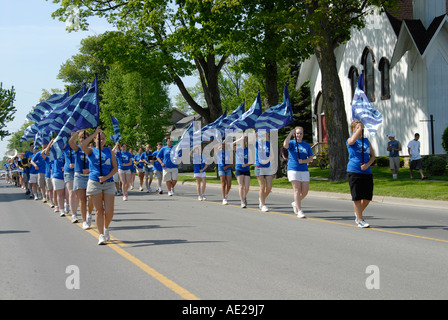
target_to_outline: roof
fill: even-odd
[[[421,21],[422,20],[408,20],[406,19],[402,21],[397,41],[391,61],[391,67],[395,66],[404,54],[413,47],[416,48],[422,58],[425,56],[431,44],[438,34],[443,26],[447,21],[447,15],[445,14],[435,18],[428,28],[427,30]]]

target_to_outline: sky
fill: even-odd
[[[97,18],[89,18],[89,31],[67,32],[65,23],[51,17],[52,12],[56,11],[59,7],[50,0],[0,0],[0,80],[3,84],[3,89],[10,89],[13,85],[16,93],[15,106],[17,110],[14,121],[8,123],[5,129],[12,133],[18,131],[26,121],[26,116],[39,101],[42,94],[42,89],[64,89],[64,83],[57,78],[60,66],[74,55],[78,54],[81,40],[90,36],[100,34],[108,30],[114,29],[106,20]],[[0,142],[0,160],[7,150],[8,136]],[[171,92],[177,90],[171,86],[170,91],[170,96],[177,94]]]

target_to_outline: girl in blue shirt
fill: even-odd
[[[363,138],[363,133],[364,127],[361,121],[356,120],[351,123],[350,128],[353,133],[346,143],[349,155],[349,160],[347,166],[347,176],[350,187],[355,213],[355,223],[362,228],[366,228],[370,226],[363,218],[363,212],[371,201],[373,196],[373,177],[370,166],[375,161],[375,154],[367,138]]]
[[[81,148],[88,157],[90,173],[86,193],[89,198],[92,202],[95,209],[96,217],[96,223],[100,234],[98,244],[101,245],[110,240],[110,237],[108,229],[113,217],[114,212],[115,184],[114,186],[113,176],[118,170],[115,154],[110,148],[104,148],[106,136],[99,126],[96,131],[81,143]],[[96,147],[90,147],[89,144],[94,139]]]
[[[249,191],[250,185],[250,167],[248,142],[248,138],[247,135],[243,135],[243,137],[239,139],[234,142],[235,156],[235,175],[237,179],[239,186],[239,193],[241,204],[241,208],[247,208],[247,200],[246,198]]]
[[[260,210],[264,212],[268,212],[269,210],[265,203],[267,197],[270,193],[272,189],[272,181],[273,181],[271,164],[270,159],[271,151],[269,137],[270,139],[269,133],[263,130],[259,130],[257,133],[256,150],[255,173],[256,177],[260,186],[259,195],[259,206]]]
[[[75,155],[74,180],[73,189],[76,194],[79,201],[82,220],[83,222],[83,229],[85,230],[90,229],[91,225],[91,216],[92,206],[89,202],[89,213],[87,213],[87,197],[86,192],[89,174],[89,162],[87,157],[78,144],[76,144],[76,138],[78,138],[78,142],[80,145],[89,134],[86,130],[79,130],[81,131],[74,132],[69,140],[69,144]]]
[[[226,150],[225,140],[221,143],[217,144],[214,148],[214,154],[216,155],[218,167],[218,174],[220,178],[221,184],[221,190],[223,199],[222,202],[223,206],[228,204],[228,194],[231,188],[232,174],[231,168],[232,166],[232,162],[231,158],[232,150]]]
[[[128,201],[128,190],[130,185],[131,179],[132,156],[130,152],[127,152],[127,146],[125,143],[121,144],[117,142],[113,150],[116,154],[117,159],[118,171],[122,185],[123,201]]]
[[[207,165],[205,156],[201,154],[201,145],[198,145],[193,148],[192,153],[193,162],[194,166],[194,176],[197,182],[197,186],[198,200],[201,201],[206,200],[205,194],[206,184],[206,171]]]
[[[298,126],[290,132],[283,143],[283,147],[288,149],[289,155],[287,171],[288,179],[292,184],[294,192],[294,200],[291,204],[298,218],[304,218],[305,216],[301,208],[301,201],[307,196],[309,189],[309,184],[310,178],[307,164],[313,161],[313,153],[309,144],[303,141],[303,127]]]

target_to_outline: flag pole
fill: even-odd
[[[95,71],[96,89],[96,102],[98,106],[98,110],[99,126],[101,130],[102,124],[100,116],[99,100],[97,99],[99,98],[98,91],[97,73]],[[99,164],[100,176],[103,176],[102,168],[101,143],[101,135],[99,131],[98,133],[98,139],[99,147],[98,145],[99,153]]]

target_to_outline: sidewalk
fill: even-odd
[[[386,196],[374,196],[372,201],[378,203],[398,205],[405,206],[415,206],[419,207],[439,209],[443,209],[448,211],[448,201],[434,200],[430,200],[410,198],[402,198]],[[337,193],[314,191],[309,190],[308,197],[317,197],[329,199],[346,200],[351,201],[351,195],[347,193]],[[293,191],[292,189],[280,188],[273,188],[272,193],[288,194],[292,195]],[[207,187],[220,187],[220,183],[208,182]],[[180,184],[187,185],[196,186],[196,182],[185,182],[179,181]],[[251,186],[250,189],[252,191],[259,191],[259,186]]]

